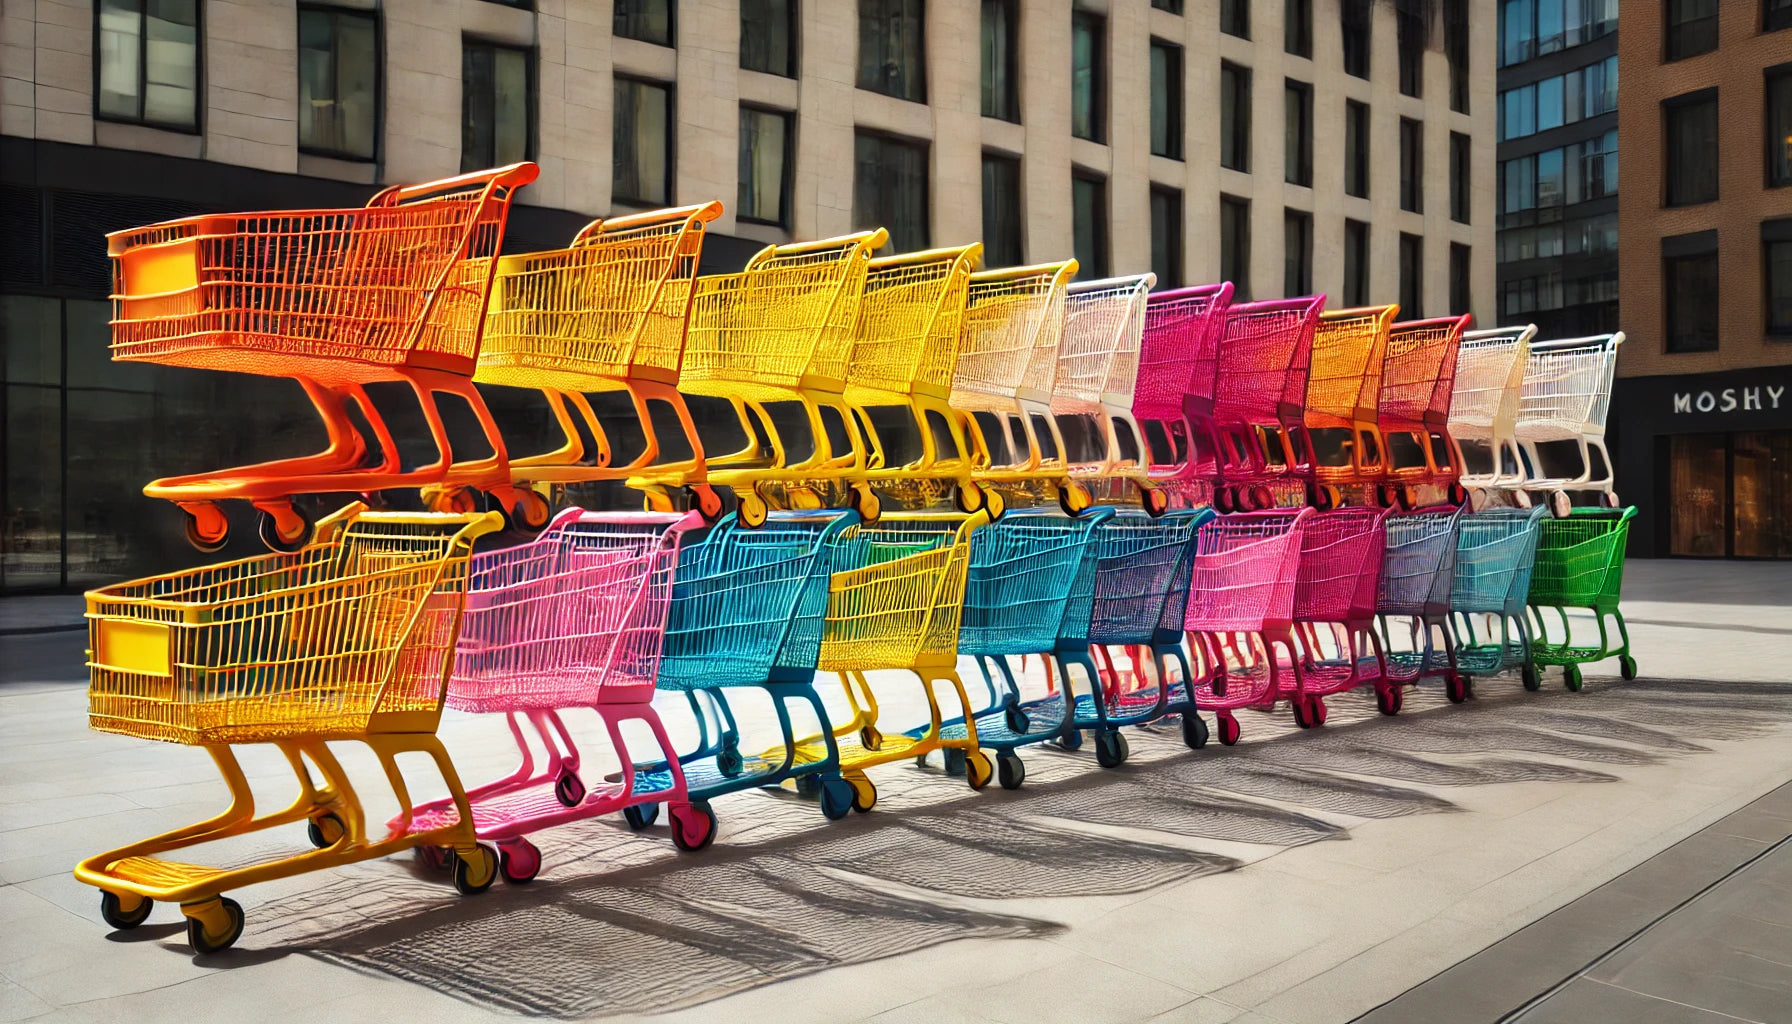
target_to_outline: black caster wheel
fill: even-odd
[[[570,808],[577,807],[586,796],[586,786],[571,768],[562,768],[554,787],[556,799],[564,806]]]
[[[673,807],[669,813],[673,842],[678,849],[685,852],[698,852],[712,844],[718,832],[717,818],[708,804],[689,804],[682,807]]]
[[[955,777],[963,776],[966,771],[967,756],[964,750],[956,748],[948,748],[943,751],[944,769],[947,775]]]
[[[310,819],[307,823],[307,836],[314,848],[323,849],[335,845],[346,833],[346,827],[341,818],[334,812],[327,811]]]
[[[861,775],[857,775],[846,778],[853,790],[852,809],[859,813],[867,813],[875,807],[877,799],[877,791],[875,786],[868,777]]]
[[[1541,689],[1541,677],[1536,665],[1528,662],[1521,667],[1521,680],[1526,691],[1537,692]]]
[[[1098,764],[1104,768],[1116,768],[1122,765],[1128,757],[1129,749],[1126,737],[1118,731],[1096,732],[1094,745]]]
[[[149,898],[119,894],[102,890],[100,901],[100,913],[106,924],[117,931],[130,930],[140,925],[150,916],[154,903]],[[135,900],[129,910],[125,909],[127,899]]]
[[[240,937],[244,929],[245,919],[242,907],[235,901],[227,897],[217,897],[225,920],[220,928],[210,930],[198,916],[187,916],[188,941],[195,954],[204,955],[218,953],[232,946]]]
[[[458,892],[465,896],[476,895],[488,889],[499,873],[500,860],[498,854],[489,846],[479,843],[471,854],[460,854],[457,850],[453,859],[453,883]]]
[[[825,818],[831,821],[837,821],[847,816],[852,810],[855,799],[854,788],[846,780],[839,778],[831,778],[821,782],[820,805]]]
[[[984,789],[995,774],[995,767],[987,756],[980,751],[971,751],[965,757],[965,777],[970,788],[975,791]]]
[[[729,746],[722,749],[716,756],[716,766],[719,773],[725,777],[730,778],[738,777],[744,770],[744,758],[736,747]]]
[[[1059,748],[1067,752],[1073,752],[1081,748],[1084,739],[1080,730],[1072,729],[1063,733],[1053,741]]]
[[[1638,675],[1638,666],[1636,660],[1631,656],[1627,654],[1620,657],[1621,676],[1626,682],[1636,679]]]
[[[543,863],[539,849],[525,839],[519,839],[509,843],[501,844],[499,849],[500,873],[507,884],[517,885],[530,883],[537,875]]]
[[[653,825],[657,820],[659,813],[659,803],[643,803],[626,806],[623,811],[624,818],[630,828],[635,831],[642,831]]]
[[[1582,675],[1578,665],[1571,664],[1564,666],[1563,679],[1565,687],[1572,692],[1580,692],[1583,687]]]
[[[1184,742],[1190,749],[1199,750],[1206,746],[1210,738],[1210,730],[1205,720],[1197,713],[1190,711],[1183,714],[1181,729]]]
[[[1016,790],[1023,784],[1026,774],[1024,761],[1012,752],[1003,752],[998,754],[996,761],[998,782],[1004,790]]]

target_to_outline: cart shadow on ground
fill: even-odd
[[[441,896],[441,880],[418,866],[371,865],[260,911],[260,947],[206,959],[226,968],[299,952],[376,975],[408,980],[477,1004],[545,1017],[612,1016],[684,1008],[778,981],[963,939],[1043,938],[1065,930],[1042,901],[1064,897],[1121,897],[1244,866],[1284,848],[1343,839],[1362,821],[1457,810],[1440,789],[1517,782],[1597,783],[1615,780],[1614,770],[1700,754],[1703,739],[1740,739],[1779,728],[1792,718],[1792,685],[1613,680],[1574,695],[1552,688],[1531,696],[1502,681],[1483,682],[1484,698],[1454,709],[1435,697],[1394,720],[1381,720],[1367,697],[1340,697],[1326,729],[1193,753],[1181,748],[1175,727],[1132,731],[1135,758],[1118,771],[1100,771],[1088,755],[1039,751],[1030,758],[1062,762],[1065,771],[1037,773],[1019,792],[962,793],[910,808],[901,801],[823,828],[813,807],[794,799],[722,804],[723,840],[699,855],[674,855],[660,828],[637,837],[615,822],[565,828],[541,837],[549,867],[537,881],[460,901]],[[1285,714],[1245,719],[1247,742],[1285,729]],[[785,816],[795,825],[758,841],[755,815]]]

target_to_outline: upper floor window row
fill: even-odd
[[[1597,63],[1525,86],[1503,91],[1500,95],[1498,136],[1501,141],[1520,138],[1617,110],[1618,72],[1617,57],[1613,56]]]
[[[1617,27],[1619,0],[1501,0],[1499,64],[1503,67],[1585,43],[1614,32]]]

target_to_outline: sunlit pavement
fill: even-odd
[[[1792,569],[1767,563],[1632,562],[1624,592],[1642,679],[1619,683],[1614,662],[1591,668],[1585,692],[1566,693],[1553,671],[1537,695],[1507,677],[1479,681],[1473,703],[1452,707],[1432,685],[1387,720],[1366,695],[1336,698],[1324,729],[1298,731],[1287,712],[1242,714],[1244,742],[1190,753],[1174,727],[1130,731],[1131,760],[1104,772],[1090,754],[1029,747],[1024,788],[972,793],[962,780],[907,764],[877,769],[878,808],[830,825],[813,803],[786,792],[746,793],[717,801],[722,838],[700,855],[676,853],[662,824],[636,835],[614,818],[538,835],[547,862],[538,881],[467,898],[406,857],[240,890],[249,926],[237,948],[211,958],[190,955],[178,911],[162,907],[136,932],[108,935],[93,892],[69,875],[76,859],[216,812],[225,793],[203,751],[86,731],[80,632],[0,635],[0,1019],[240,1021],[255,1014],[337,1020],[633,1017],[671,1011],[673,1020],[1029,1020],[1343,1021],[1376,1009],[1372,1020],[1489,1020],[1531,1004],[1523,1020],[1723,1020],[1637,980],[1672,975],[1661,949],[1693,944],[1710,951],[1727,915],[1748,914],[1750,884],[1783,891],[1792,799],[1766,797],[1792,778]],[[514,751],[501,723],[450,713],[442,733],[469,783],[508,771]],[[293,850],[305,841],[297,826],[195,855],[226,863]],[[288,778],[276,753],[256,749],[244,765],[270,804]],[[879,682],[886,715],[899,722],[919,707],[914,683],[895,675]],[[1751,995],[1792,989],[1785,965],[1753,968]],[[381,785],[368,786],[374,816],[397,810]],[[1708,1007],[1733,1019],[1766,1020],[1741,1003]],[[371,757],[348,759],[364,779]]]

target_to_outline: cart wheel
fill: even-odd
[[[828,821],[837,821],[845,817],[851,812],[855,799],[854,787],[843,778],[828,778],[821,783],[820,800],[821,811]]]
[[[1215,488],[1212,503],[1216,512],[1223,514],[1236,511],[1230,490],[1226,488]]]
[[[219,913],[204,916],[223,919],[212,921],[215,927],[208,929],[200,916],[188,915],[187,920],[189,944],[196,954],[205,955],[221,952],[234,944],[241,937],[246,919],[242,907],[235,900],[220,896],[216,901]]]
[[[450,849],[431,845],[419,845],[413,848],[413,854],[417,862],[426,870],[437,872],[444,870],[448,866]]]
[[[554,789],[556,799],[567,808],[577,807],[586,797],[586,786],[575,772],[567,767],[563,767],[556,781]]]
[[[768,517],[768,505],[756,488],[738,496],[737,520],[746,528],[757,528],[764,525]]]
[[[1490,492],[1481,488],[1472,488],[1468,490],[1469,510],[1473,512],[1478,512],[1486,510],[1492,504]]]
[[[1007,509],[1006,500],[998,489],[985,485],[979,484],[979,487],[985,490],[985,498],[988,509],[988,513],[992,522],[999,521],[1005,516]]]
[[[1559,519],[1568,518],[1572,512],[1572,500],[1569,494],[1563,490],[1552,491],[1549,497],[1550,512],[1553,517]]]
[[[959,777],[965,775],[967,758],[966,751],[960,748],[945,748],[943,752],[944,770],[948,776]]]
[[[1071,729],[1059,735],[1053,742],[1062,750],[1069,752],[1073,752],[1081,748],[1083,741],[1083,736],[1080,730]]]
[[[823,780],[817,775],[812,772],[795,777],[794,782],[795,788],[800,796],[812,799],[820,797],[823,791]]]
[[[853,798],[851,804],[853,810],[860,813],[867,813],[875,807],[877,799],[877,791],[875,785],[863,773],[845,777],[853,792]]]
[[[716,754],[716,766],[719,773],[727,778],[736,778],[744,771],[744,759],[736,746],[726,746]]]
[[[987,503],[987,496],[980,485],[974,484],[967,486],[961,483],[954,486],[953,491],[953,499],[955,507],[961,512],[967,515],[973,514],[985,507]]]
[[[1541,686],[1541,678],[1539,670],[1534,663],[1527,662],[1521,668],[1520,672],[1522,684],[1527,691],[1538,692]]]
[[[540,850],[527,840],[518,838],[511,843],[501,844],[499,848],[500,872],[506,883],[514,885],[526,884],[536,877],[542,865]]]
[[[1622,678],[1626,681],[1636,680],[1638,673],[1638,666],[1635,658],[1627,654],[1620,657],[1620,666]]]
[[[488,845],[478,843],[471,854],[461,854],[458,850],[454,851],[453,864],[453,883],[458,892],[464,896],[476,895],[488,889],[499,873],[500,861],[497,852]]]
[[[1572,692],[1580,692],[1583,687],[1583,680],[1579,666],[1575,664],[1564,665],[1563,674],[1565,687]]]
[[[1124,764],[1129,754],[1129,748],[1125,736],[1119,730],[1096,732],[1094,745],[1096,756],[1099,765],[1104,768],[1116,768]]]
[[[1276,501],[1274,493],[1265,485],[1257,485],[1251,489],[1251,501],[1254,508],[1259,510],[1268,509],[1276,507]]]
[[[712,844],[718,832],[718,823],[712,808],[707,804],[692,803],[684,806],[673,806],[669,812],[672,837],[676,847],[683,852],[699,852]]]
[[[1403,706],[1403,693],[1398,687],[1392,687],[1385,689],[1376,689],[1376,697],[1377,707],[1381,714],[1392,717],[1399,714]]]
[[[971,751],[966,756],[965,777],[971,789],[975,791],[983,790],[995,774],[995,768],[988,756],[979,751]]]
[[[270,550],[285,553],[296,552],[305,546],[312,538],[313,524],[309,517],[289,503],[276,511],[260,509],[258,519],[258,532],[261,540]]]
[[[1602,500],[1606,507],[1616,509],[1620,507],[1620,500],[1615,491],[1608,490],[1602,493]]]
[[[189,544],[203,553],[214,553],[224,547],[228,539],[229,527],[228,519],[217,505],[209,503],[182,507],[184,535]]]
[[[1017,706],[1007,706],[1004,711],[1005,723],[1009,731],[1017,735],[1024,735],[1030,730],[1030,719],[1026,712]]]
[[[643,489],[643,496],[642,507],[644,512],[666,514],[675,512],[676,508],[669,494],[662,487],[648,487]]]
[[[691,508],[697,510],[706,525],[712,525],[720,519],[724,511],[723,501],[718,493],[707,484],[685,485],[684,490]]]
[[[310,819],[307,823],[307,835],[313,847],[319,849],[331,847],[341,840],[346,835],[346,828],[342,819],[334,812],[327,811]]]
[[[1534,504],[1533,500],[1529,492],[1521,489],[1512,492],[1512,497],[1515,507],[1523,509],[1530,509]]]
[[[1139,484],[1141,503],[1147,515],[1154,519],[1160,518],[1169,511],[1169,496],[1167,492],[1155,486]]]
[[[1322,726],[1326,723],[1329,714],[1328,707],[1320,697],[1312,697],[1311,702],[1311,709],[1316,725]]]
[[[523,532],[538,533],[545,529],[551,516],[551,508],[546,498],[530,487],[517,488],[517,497],[514,503],[505,513],[507,524],[511,529]]]
[[[1452,482],[1447,489],[1447,502],[1460,508],[1471,504],[1471,497],[1468,490],[1459,482]]]
[[[1241,728],[1236,718],[1226,714],[1216,716],[1218,736],[1223,746],[1232,746],[1238,743],[1241,736]]]
[[[132,894],[120,894],[102,889],[100,896],[100,913],[105,923],[115,930],[130,930],[142,924],[150,915],[154,905],[153,900]],[[127,910],[125,902],[128,898],[135,901]]]
[[[1471,695],[1470,684],[1468,677],[1453,672],[1445,676],[1445,683],[1446,695],[1452,703],[1460,704],[1466,702]]]
[[[1304,698],[1297,696],[1290,701],[1292,713],[1298,727],[1302,729],[1310,729],[1316,724]]]
[[[1184,714],[1181,725],[1183,740],[1186,746],[1194,750],[1203,749],[1209,741],[1210,733],[1208,725],[1200,715],[1192,711]]]
[[[883,743],[883,736],[875,726],[868,725],[861,728],[860,733],[861,746],[868,751],[875,751],[880,749]]]
[[[1024,782],[1026,775],[1024,760],[1010,750],[997,753],[996,766],[998,782],[1003,789],[1012,791],[1018,789]]]
[[[1093,505],[1093,497],[1084,485],[1076,481],[1069,481],[1059,484],[1057,495],[1061,510],[1069,517],[1079,517]]]
[[[623,809],[624,818],[631,830],[636,831],[642,831],[653,825],[657,820],[659,813],[659,804],[654,802],[629,805]]]

